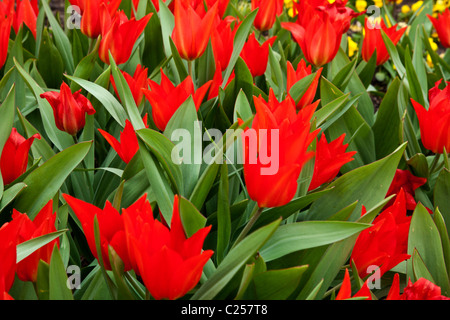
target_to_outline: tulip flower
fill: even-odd
[[[80,28],[81,32],[91,38],[97,38],[101,33],[101,26],[102,22],[101,11],[100,9],[104,4],[110,16],[114,15],[120,6],[121,0],[70,0],[71,4],[79,7],[81,11],[81,15]]]
[[[399,274],[395,273],[392,285],[386,298],[386,300],[450,300],[450,298],[446,297],[441,294],[441,288],[430,281],[424,278],[420,278],[413,283],[409,278],[408,284],[404,289],[402,294],[400,294],[400,285]]]
[[[297,69],[295,70],[290,61],[287,62],[287,92],[289,92],[293,85],[308,75],[312,74],[311,66],[306,67],[306,63],[302,58],[297,66]],[[312,103],[317,91],[318,84],[322,70],[322,68],[317,70],[316,75],[313,80],[311,84],[307,90],[296,105],[297,109],[301,109],[308,105]]]
[[[301,110],[297,113],[293,99],[289,97],[279,103],[271,88],[270,90],[268,103],[261,97],[254,97],[254,101],[256,112],[251,129],[246,129],[243,135],[244,161],[243,167],[245,180],[249,197],[258,203],[259,208],[284,206],[295,196],[298,187],[297,180],[304,164],[313,157],[314,153],[307,150],[319,131],[310,132],[311,127],[310,121],[319,101]],[[256,134],[256,139],[251,137]]]
[[[16,247],[17,245],[17,237],[18,229],[19,225],[15,223],[7,222],[0,227],[0,244],[1,242],[0,251],[0,300],[11,300],[13,299],[8,293],[12,286],[14,282],[15,278],[16,267],[17,251]]]
[[[148,69],[143,67],[139,64],[136,68],[134,74],[132,76],[126,72],[121,70],[122,73],[130,89],[137,107],[141,104],[143,97],[143,93],[141,89],[143,88],[147,88]],[[110,78],[111,84],[112,84],[117,96],[119,96],[117,90],[113,76],[111,74]]]
[[[36,134],[27,139],[26,139],[18,133],[17,129],[13,128],[10,135],[5,144],[2,151],[0,159],[0,166],[2,178],[5,185],[9,184],[25,173],[27,168],[28,162],[28,154],[34,139],[39,139],[41,138],[39,134]]]
[[[271,29],[276,20],[276,17],[282,13],[284,2],[284,0],[251,0],[251,9],[254,10],[257,8],[259,9],[254,21],[254,27],[260,31],[266,31]]]
[[[40,95],[41,98],[46,98],[52,108],[54,113],[55,123],[58,129],[66,132],[73,136],[75,136],[85,125],[85,114],[91,115],[95,113],[95,110],[88,99],[80,93],[81,89],[72,94],[71,90],[67,84],[63,82],[60,88],[60,92],[47,92]]]
[[[439,80],[432,89],[429,90],[429,99],[430,105],[427,109],[412,99],[411,100],[419,121],[420,130],[422,143],[425,148],[435,153],[443,153],[444,146],[448,152],[450,148],[450,82],[447,82],[447,86],[441,90],[438,88],[442,81],[443,80]]]
[[[272,46],[276,40],[276,36],[272,37],[267,40],[261,45],[255,37],[255,33],[254,32],[249,35],[249,37],[242,50],[240,55],[247,65],[253,77],[260,76],[264,74],[267,68],[269,52],[269,45]]]
[[[191,5],[185,4],[179,0],[175,0],[174,10],[175,26],[172,34],[172,38],[177,49],[181,57],[186,60],[191,61],[196,59],[202,55],[205,51],[209,41],[210,35],[213,29],[214,24],[214,20],[217,14],[217,4],[210,8],[202,18]]]
[[[56,213],[52,213],[53,200],[51,200],[40,211],[32,221],[26,214],[23,214],[13,209],[12,219],[12,223],[18,223],[20,226],[17,240],[17,244],[21,243],[46,234],[57,231],[55,225],[56,217]],[[36,282],[39,262],[41,260],[47,263],[50,263],[52,252],[55,244],[59,249],[59,240],[56,239],[38,249],[17,264],[17,275],[20,280],[27,281]]]
[[[213,254],[211,250],[202,251],[203,243],[211,228],[211,225],[200,229],[187,239],[180,217],[179,208],[179,199],[177,194],[174,199],[174,204],[170,228],[159,221],[154,219],[150,203],[146,201],[138,200],[139,204],[123,210],[123,217],[125,226],[128,248],[138,267],[138,272],[152,297],[157,300],[164,299],[175,300],[184,296],[197,285],[202,274],[203,267]]]
[[[317,143],[315,159],[314,170],[311,182],[309,186],[309,190],[315,189],[325,183],[331,182],[337,175],[343,165],[353,160],[352,156],[356,154],[356,151],[345,152],[349,144],[343,144],[345,133],[338,138],[328,143],[324,134],[323,134]]]
[[[125,163],[129,163],[139,149],[138,139],[136,135],[135,131],[130,121],[127,118],[124,130],[120,134],[120,142],[112,135],[102,129],[98,129],[103,136],[113,148]],[[147,127],[146,122],[145,125]]]
[[[224,16],[224,15],[228,7],[230,0],[205,0],[205,2],[208,8],[212,8],[217,2],[218,8],[218,14],[219,18],[225,17]]]
[[[148,81],[150,89],[142,89],[143,93],[150,103],[152,107],[152,114],[155,125],[162,131],[164,131],[167,124],[178,108],[192,95],[197,110],[197,112],[211,84],[211,81],[209,81],[195,91],[194,85],[190,76],[187,76],[179,85],[175,86],[161,69],[161,80],[160,84],[150,79]]]
[[[211,37],[211,43],[214,56],[216,63],[220,63],[221,71],[224,71],[227,67],[229,63],[232,54],[234,43],[234,38],[238,28],[238,24],[235,24],[233,28],[231,26],[234,21],[224,20],[220,20],[216,27],[213,31]]]
[[[358,237],[355,244],[351,255],[351,259],[355,264],[360,277],[363,278],[368,275],[368,270],[369,266],[379,266],[380,276],[400,263],[400,262],[410,258],[407,252],[407,248],[409,229],[411,220],[411,216],[407,216],[405,191],[400,190],[393,205],[382,211],[374,220],[372,226],[362,231]]]
[[[8,53],[8,49],[10,34],[12,23],[12,17],[10,16],[4,16],[6,15],[0,12],[0,67],[1,69],[4,65],[6,61]]]
[[[303,1],[299,3],[294,3],[295,9],[298,14],[296,22],[282,22],[281,26],[291,32],[293,37],[299,45],[307,61],[317,67],[321,67],[334,59],[339,49],[342,36],[349,28],[351,19],[360,14],[353,11],[345,7],[345,2],[339,1],[329,5],[327,1],[317,1],[317,3]]]
[[[372,296],[369,288],[368,287],[367,282],[364,282],[364,283],[360,289],[352,296],[352,293],[351,282],[349,274],[348,269],[345,269],[345,272],[343,281],[340,289],[337,295],[336,296],[335,300],[344,300],[352,298],[361,297],[366,297],[365,301],[366,300],[372,300]]]
[[[109,257],[109,246],[111,246],[123,262],[125,271],[131,270],[131,266],[126,245],[125,232],[122,216],[112,205],[108,200],[103,210],[91,204],[75,198],[67,194],[62,195],[75,214],[80,222],[89,247],[94,257],[99,261],[99,256],[96,247],[95,239],[94,222],[95,217],[97,218],[100,238],[101,258],[104,264],[106,270],[111,270],[111,265]]]
[[[436,18],[432,16],[427,14],[428,17],[432,23],[438,35],[440,41],[442,45],[446,48],[450,48],[450,8],[445,8],[447,9],[443,12],[438,14]]]
[[[6,16],[11,19],[12,26],[16,35],[20,29],[24,24],[30,29],[35,39],[37,30],[36,31],[37,16],[39,12],[38,6],[36,0],[3,0],[0,4],[0,16]],[[10,28],[8,32],[9,35]]]
[[[366,62],[369,61],[373,54],[376,52],[376,65],[378,66],[384,64],[389,58],[389,53],[382,37],[381,30],[383,30],[395,46],[397,44],[403,35],[406,30],[406,26],[398,30],[397,29],[397,24],[389,28],[385,24],[383,20],[381,19],[374,24],[376,25],[371,25],[370,21],[366,17],[365,22],[365,34],[362,46],[362,57]]]
[[[99,56],[102,61],[109,64],[109,52],[110,52],[116,64],[122,64],[128,61],[131,55],[135,43],[144,30],[153,13],[150,13],[138,20],[134,18],[129,19],[123,11],[119,11],[113,15],[110,14],[105,4],[100,7],[101,27],[101,34],[102,38],[99,47]]]
[[[404,192],[406,197],[406,206],[407,210],[414,210],[416,206],[416,202],[414,197],[416,189],[423,185],[427,182],[427,178],[418,177],[414,176],[410,171],[406,170],[397,169],[386,196],[387,197],[394,194],[398,194],[402,188]],[[394,202],[393,198],[386,206],[390,206]]]

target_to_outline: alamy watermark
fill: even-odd
[[[176,144],[171,153],[171,159],[174,164],[211,164],[213,163],[222,164],[226,158],[227,163],[242,164],[246,161],[250,164],[262,164],[260,175],[273,175],[277,173],[279,169],[280,150],[279,149],[279,129],[261,129],[257,130],[250,128],[246,130],[238,129],[227,129],[224,136],[219,129],[208,129],[201,135],[202,121],[195,121],[193,133],[186,129],[180,128],[172,131],[170,140]],[[237,143],[235,148],[232,143],[223,154],[223,137],[232,138]],[[244,143],[248,151],[245,158],[243,152],[242,143]],[[203,142],[211,142],[203,148]]]

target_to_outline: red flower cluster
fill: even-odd
[[[202,251],[203,243],[211,227],[206,227],[199,230],[191,237],[187,238],[180,219],[179,206],[179,197],[175,196],[171,223],[169,228],[153,217],[153,209],[144,195],[120,214],[110,203],[106,202],[105,208],[102,209],[64,193],[64,198],[80,220],[90,248],[94,256],[99,260],[99,254],[96,249],[95,238],[94,219],[97,219],[100,237],[101,251],[101,256],[106,269],[111,271],[111,266],[109,258],[109,247],[113,248],[123,262],[125,272],[132,269],[141,276],[148,290],[155,299],[169,299],[174,300],[183,296],[195,286],[200,279],[204,266],[214,252],[210,250]]]

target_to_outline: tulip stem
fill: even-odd
[[[241,233],[238,237],[233,245],[233,248],[246,236],[256,222],[260,216],[264,208],[261,208],[256,205],[254,210],[253,211],[251,217],[250,215],[250,219],[244,228]]]
[[[193,81],[194,81],[193,78],[192,61],[190,60],[188,60],[188,73],[192,80]]]

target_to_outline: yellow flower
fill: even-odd
[[[361,12],[365,10],[367,6],[367,2],[364,0],[356,0],[355,6],[358,11]]]
[[[445,1],[441,0],[437,0],[435,5],[433,7],[433,12],[442,12],[446,9],[447,5],[446,5]]]
[[[411,8],[413,11],[417,11],[423,4],[423,1],[419,0],[421,1],[418,1],[413,4],[412,4]]]
[[[435,51],[438,49],[438,45],[436,44],[432,38],[429,38],[429,40],[432,50]]]
[[[348,47],[349,57],[352,57],[358,50],[358,44],[354,41],[353,40],[349,35],[348,38]]]
[[[381,0],[374,0],[375,7],[376,6],[380,8],[383,6],[383,1]]]
[[[337,0],[329,0],[327,1],[331,4],[335,2]]]
[[[406,14],[406,13],[410,12],[411,8],[407,5],[403,5],[401,8],[401,12],[404,14]]]
[[[430,54],[427,54],[427,63],[430,68],[433,68],[434,65],[433,64]]]

